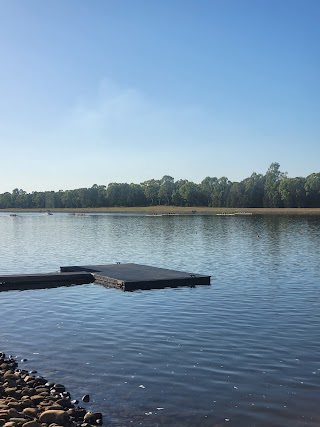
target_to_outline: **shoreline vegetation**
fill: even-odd
[[[320,208],[320,173],[313,173],[306,177],[289,178],[286,173],[280,171],[280,164],[272,163],[265,175],[254,173],[249,177],[239,182],[232,182],[226,177],[207,177],[198,184],[184,179],[176,180],[167,174],[160,179],[151,179],[139,184],[110,182],[108,186],[95,184],[89,188],[82,188],[54,191],[33,191],[28,193],[22,189],[16,188],[11,192],[0,193],[0,209],[11,209],[15,208],[30,209],[60,209],[105,208],[132,207],[139,210],[143,207],[157,209],[163,206],[166,210],[170,206],[191,208],[191,212],[196,207],[202,211],[202,207],[223,209],[230,208],[239,210],[250,208]]]
[[[223,214],[248,213],[254,215],[320,215],[320,208],[231,208],[201,207],[197,206],[191,207],[185,207],[169,206],[159,205],[161,206],[125,207],[117,207],[85,208],[54,208],[48,209],[42,208],[24,209],[22,208],[0,209],[0,213],[10,212],[19,213],[45,213],[49,212],[54,213],[67,213],[100,214],[111,213],[130,214],[155,215],[160,214],[169,215],[212,215]]]

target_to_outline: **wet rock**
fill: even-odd
[[[71,396],[69,392],[65,391],[66,392],[61,393],[61,396],[68,399],[71,399]]]
[[[36,405],[37,405],[42,401],[44,397],[40,395],[36,394],[36,395],[31,396],[31,401]]]
[[[44,385],[49,388],[51,389],[52,387],[53,389],[54,383],[50,382],[46,382]]]
[[[65,387],[61,384],[54,384],[54,387],[53,388],[57,391],[55,392],[59,393],[65,392]]]
[[[38,393],[45,392],[49,394],[50,390],[49,388],[44,386],[45,385],[38,385],[40,386],[36,386],[35,389],[37,392]]]
[[[76,408],[78,409],[74,409],[73,413],[73,417],[78,421],[82,420],[86,414],[86,410],[82,408]]]
[[[28,397],[30,396],[23,396],[21,400],[21,404],[22,408],[31,407],[35,406],[34,405],[34,404],[30,398]]]
[[[35,377],[36,371],[30,371],[19,369],[17,364],[14,359],[7,358],[0,352],[0,427],[80,427],[81,423],[85,427],[91,427],[96,426],[102,423],[102,414],[98,413],[89,413],[83,408],[74,406],[80,402],[77,400],[71,400],[71,394],[67,392],[62,384],[49,382],[41,376]],[[89,402],[90,398],[87,393],[81,398],[85,402]]]
[[[29,396],[29,389],[27,388],[23,388],[21,392],[22,400],[24,397],[28,398]]]
[[[36,417],[38,413],[38,409],[33,407],[26,407],[28,408],[24,408],[22,412],[26,415],[32,417]]]
[[[65,409],[62,406],[54,403],[53,404],[49,404],[51,405],[49,406],[44,410],[57,410],[62,411]]]
[[[17,380],[17,376],[16,374],[9,371],[10,372],[5,372],[3,376],[4,379],[10,379]]]
[[[34,379],[35,386],[40,385],[45,385],[47,383],[46,379],[42,378],[44,377],[38,376]]]
[[[14,422],[10,421],[8,422],[7,422],[2,426],[5,427],[15,427],[16,425]]]
[[[68,416],[65,411],[61,410],[47,410],[40,415],[39,420],[42,424],[43,423],[49,424],[56,423],[63,426],[67,423],[68,419]]]
[[[15,397],[17,389],[16,387],[8,387],[4,389],[5,395]]]
[[[10,420],[10,422],[13,422],[18,425],[21,425],[29,420],[25,419],[27,418],[21,417],[11,417]]]
[[[9,420],[9,416],[8,411],[1,411],[0,415],[0,419],[7,421]]]
[[[98,423],[96,424],[102,423],[102,413],[96,413],[88,412],[84,417],[84,421],[90,423],[88,424],[93,424]],[[98,420],[100,421],[99,423],[97,422]]]
[[[23,414],[19,412],[15,409],[14,408],[10,408],[7,412],[11,420],[11,418],[20,418],[22,417],[23,419]]]
[[[7,407],[9,408],[13,408],[17,411],[19,412],[20,411],[23,409],[23,404],[21,402],[15,401],[11,401],[7,403]]]
[[[30,421],[29,421],[23,424],[22,427],[41,427],[40,423],[38,421],[34,420]]]
[[[56,405],[57,404],[63,407],[64,408],[73,408],[73,404],[70,401],[70,400],[63,398],[65,399],[60,399],[56,401]]]

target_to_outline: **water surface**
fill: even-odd
[[[0,265],[2,274],[56,271],[60,265],[97,264],[120,262],[133,262],[212,275],[212,287],[169,289],[126,293],[94,284],[39,290],[1,292],[0,297],[0,333],[1,351],[29,359],[23,367],[37,370],[48,379],[61,382],[78,398],[89,392],[92,401],[85,408],[103,412],[106,426],[199,426],[282,427],[319,426],[320,370],[320,266],[320,220],[316,217],[229,217],[196,216],[148,217],[141,215],[93,215],[79,216],[63,214],[25,214],[14,217],[0,214]]]

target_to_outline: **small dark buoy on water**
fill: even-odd
[[[90,400],[90,396],[87,394],[86,394],[82,397],[82,401],[85,402],[89,402]]]

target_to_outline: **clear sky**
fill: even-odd
[[[27,191],[68,189],[119,182],[139,183],[152,178],[159,179],[164,175],[199,182],[207,176],[226,176],[232,181],[243,180],[253,172],[264,173],[272,162],[279,162],[282,170],[290,176],[305,176],[320,169],[320,0],[26,0],[0,0],[0,139],[1,167],[0,192],[11,191],[17,187]]]

